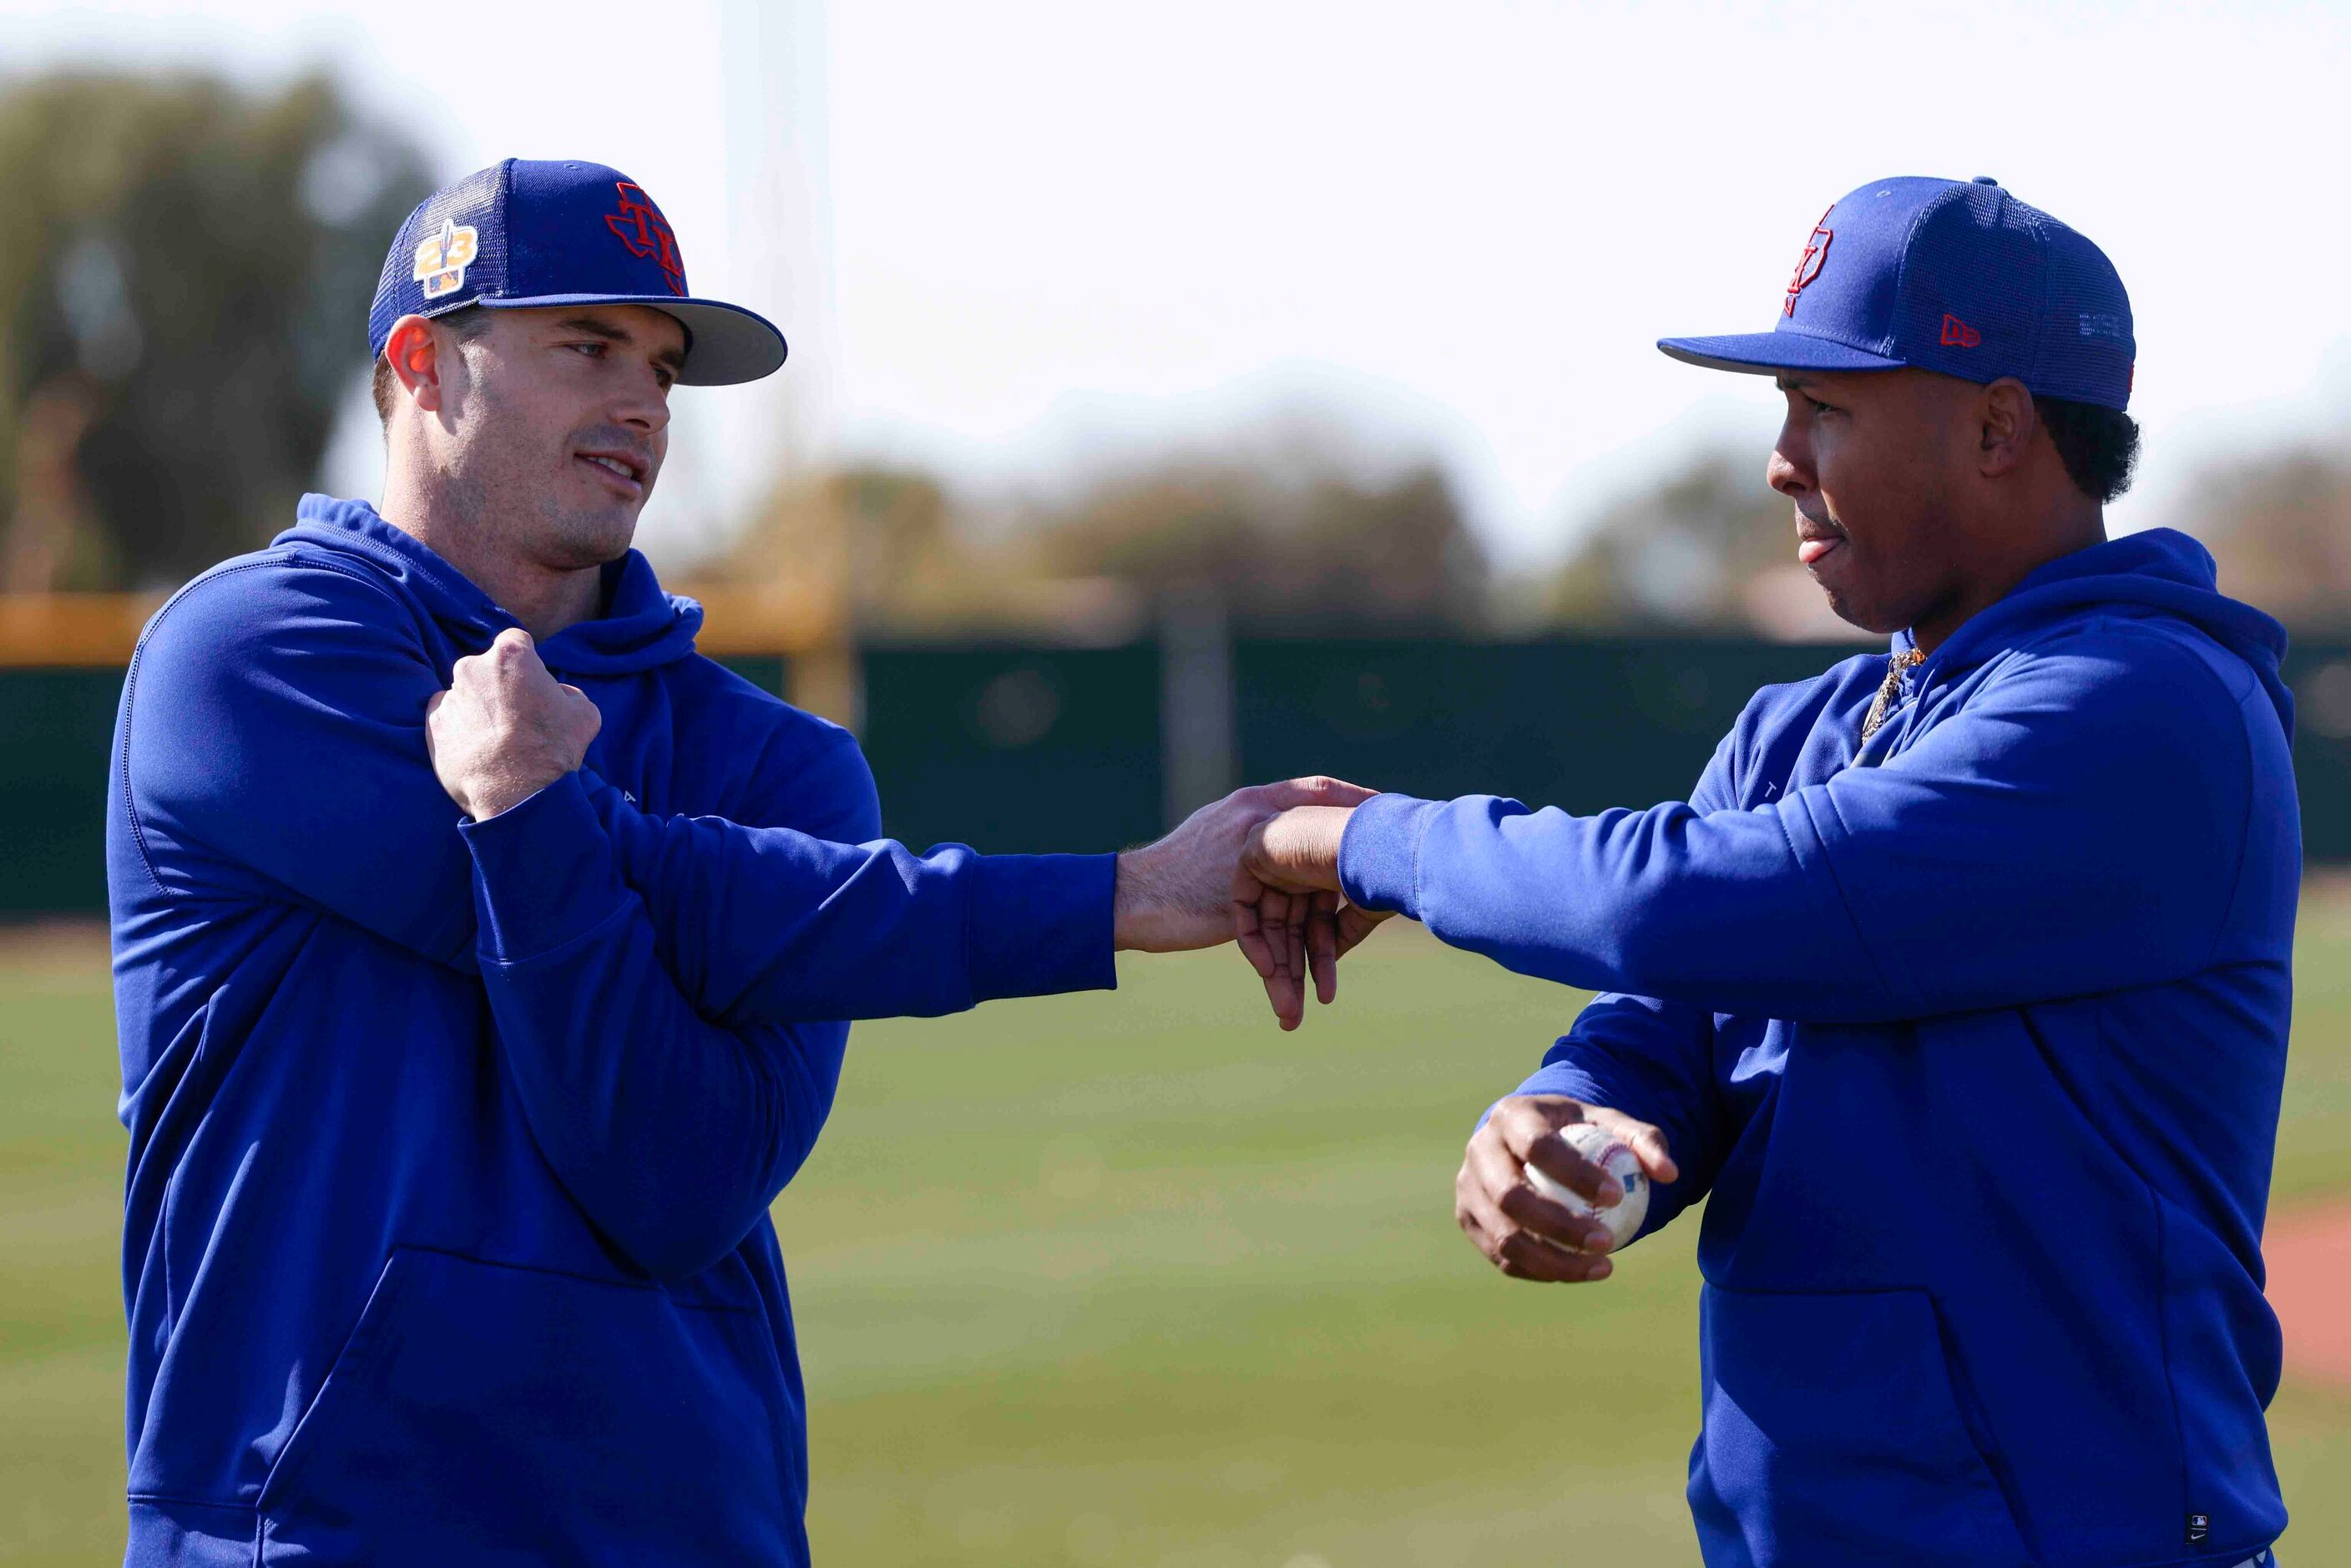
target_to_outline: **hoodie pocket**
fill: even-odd
[[[793,1561],[801,1552],[800,1411],[780,1375],[764,1319],[752,1310],[683,1304],[663,1290],[402,1248],[394,1252],[350,1337],[265,1482],[259,1501],[269,1560],[317,1563],[476,1561],[486,1556],[589,1563]]]
[[[1962,1420],[1931,1301],[1922,1290],[1792,1295],[1732,1291],[1708,1285],[1701,1306],[1705,1400],[1702,1434],[1692,1469],[1689,1495],[1708,1562],[1830,1567],[1901,1563],[1907,1568],[2001,1568],[2032,1562],[1991,1468]]]

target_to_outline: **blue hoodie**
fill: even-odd
[[[2285,1060],[2300,848],[2279,627],[2217,592],[2210,556],[2168,529],[2100,544],[2046,565],[1909,671],[1890,720],[1863,747],[1860,726],[1887,665],[1873,654],[1753,698],[1687,802],[1577,818],[1485,796],[1438,803],[1384,795],[1357,809],[1344,839],[1341,875],[1352,897],[1417,916],[1441,937],[1520,971],[1601,991],[1520,1092],[1573,1094],[1659,1125],[1683,1174],[1652,1197],[1651,1231],[1709,1192],[1700,1237],[1703,1412],[1687,1490],[1708,1564],[2108,1568],[2239,1563],[2286,1523],[2263,1426],[2281,1357],[2259,1249]]]
[[[872,779],[846,732],[792,709],[693,653],[699,607],[663,593],[640,555],[606,569],[606,612],[540,644],[547,664],[597,702],[604,724],[582,769],[487,822],[465,823],[433,776],[422,739],[425,702],[512,620],[442,559],[360,505],[313,497],[269,549],[215,568],[177,593],[148,626],[125,681],[113,757],[109,862],[129,1164],[124,1241],[131,1563],[806,1562],[804,1409],[781,1260],[766,1208],[811,1150],[836,1087],[850,1018],[950,1012],[987,998],[1112,986],[1113,857],[979,857],[952,845],[922,859],[881,841]]]

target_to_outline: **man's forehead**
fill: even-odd
[[[1890,386],[1903,372],[1896,370],[1861,371],[1827,371],[1809,370],[1782,370],[1775,375],[1775,385],[1783,392],[1824,392],[1832,390],[1846,392],[1867,386]]]
[[[665,357],[683,358],[688,340],[685,329],[677,319],[655,308],[638,305],[577,305],[526,308],[512,313],[528,318],[533,327],[542,331],[585,331],[613,342],[644,347]]]

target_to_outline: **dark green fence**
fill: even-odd
[[[958,648],[870,648],[861,657],[865,702],[862,741],[880,788],[886,832],[917,847],[956,841],[992,853],[1117,849],[1155,836],[1161,827],[1163,789],[1159,727],[1159,664],[1155,647],[1140,645],[1112,649]]]
[[[1259,779],[1320,771],[1430,797],[1486,790],[1583,811],[1684,797],[1747,697],[1761,685],[1807,677],[1853,650],[1693,639],[1557,639],[1526,643],[1240,641],[1232,650],[1233,749],[1239,779]],[[1165,813],[1159,653],[1150,644],[1100,650],[1019,647],[887,647],[864,652],[865,748],[882,789],[886,831],[918,846],[953,840],[994,852],[1113,849],[1155,834]],[[106,757],[120,677],[115,670],[0,671],[0,918],[102,910]],[[2309,859],[2351,862],[2351,646],[2299,646],[2287,669],[2303,704],[2295,752]],[[730,661],[769,690],[781,686],[780,660]]]

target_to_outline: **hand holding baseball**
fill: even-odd
[[[426,710],[426,743],[437,779],[463,811],[478,821],[496,816],[578,768],[601,725],[596,705],[576,687],[558,683],[539,659],[528,632],[511,628],[500,633],[485,653],[455,661],[450,689],[433,697]]]
[[[1560,1136],[1563,1130],[1585,1124],[1596,1126],[1630,1147],[1651,1182],[1672,1182],[1679,1173],[1659,1129],[1609,1109],[1556,1094],[1505,1098],[1469,1141],[1456,1183],[1457,1221],[1481,1254],[1509,1277],[1547,1282],[1583,1282],[1604,1279],[1614,1269],[1607,1254],[1617,1243],[1606,1213],[1625,1197],[1622,1182]],[[1529,1172],[1542,1174],[1599,1211],[1581,1213],[1539,1191]]]

